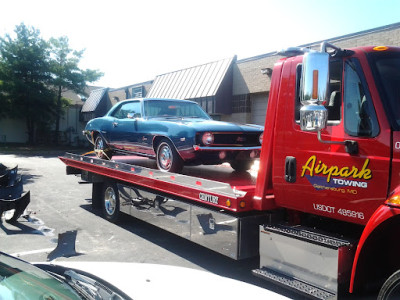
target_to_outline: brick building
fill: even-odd
[[[281,58],[275,52],[265,54],[237,61],[233,74],[233,90],[232,94],[233,102],[232,115],[222,117],[226,120],[232,120],[244,123],[252,123],[264,125],[270,85],[270,80],[274,63]],[[383,45],[400,47],[400,23],[397,23],[364,31],[324,40],[341,48],[348,48],[360,46],[375,45]],[[312,43],[299,46],[304,47],[318,48],[322,41]]]

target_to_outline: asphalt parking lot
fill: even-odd
[[[112,224],[101,217],[101,210],[93,209],[91,205],[91,184],[81,184],[80,177],[65,174],[65,166],[57,157],[65,152],[55,153],[31,154],[26,152],[19,154],[0,154],[0,162],[4,164],[18,164],[19,170],[23,177],[24,189],[31,191],[31,202],[26,211],[26,215],[20,218],[18,223],[10,224],[4,221],[5,214],[0,225],[0,250],[19,257],[30,262],[39,262],[51,260],[66,261],[101,261],[146,263],[178,266],[209,271],[213,273],[246,282],[285,294],[290,297],[294,296],[275,286],[260,280],[251,274],[251,270],[258,267],[258,258],[236,261],[129,216],[124,216],[118,224]],[[65,255],[52,252],[57,246],[59,235],[76,231],[76,242],[75,246],[76,254],[72,255],[70,251]]]

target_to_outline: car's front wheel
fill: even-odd
[[[158,145],[156,154],[157,166],[159,170],[167,172],[172,172],[177,173],[181,171],[183,167],[183,161],[176,150],[172,143],[168,139],[163,139]]]
[[[112,152],[111,150],[106,143],[103,138],[99,135],[95,140],[94,147],[94,151],[96,156],[101,159],[105,159],[110,160],[112,156]]]

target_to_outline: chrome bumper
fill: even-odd
[[[91,132],[87,130],[83,130],[82,133],[87,139],[90,143],[94,145],[93,137]]]

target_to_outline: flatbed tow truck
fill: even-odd
[[[238,173],[226,166],[210,167],[185,167],[182,174],[168,173],[156,170],[151,160],[134,157],[115,157],[110,161],[82,155],[66,154],[60,158],[67,166],[67,174],[80,174],[82,180],[92,183],[92,205],[103,210],[105,218],[115,223],[121,211],[236,260],[256,256],[260,257],[260,268],[253,271],[255,275],[315,299],[335,299],[354,294],[362,298],[373,295],[381,299],[400,299],[400,241],[398,234],[400,227],[400,91],[400,47],[365,47],[342,49],[323,42],[320,52],[307,49],[291,48],[281,53],[285,57],[274,64],[261,153],[258,171]]]

